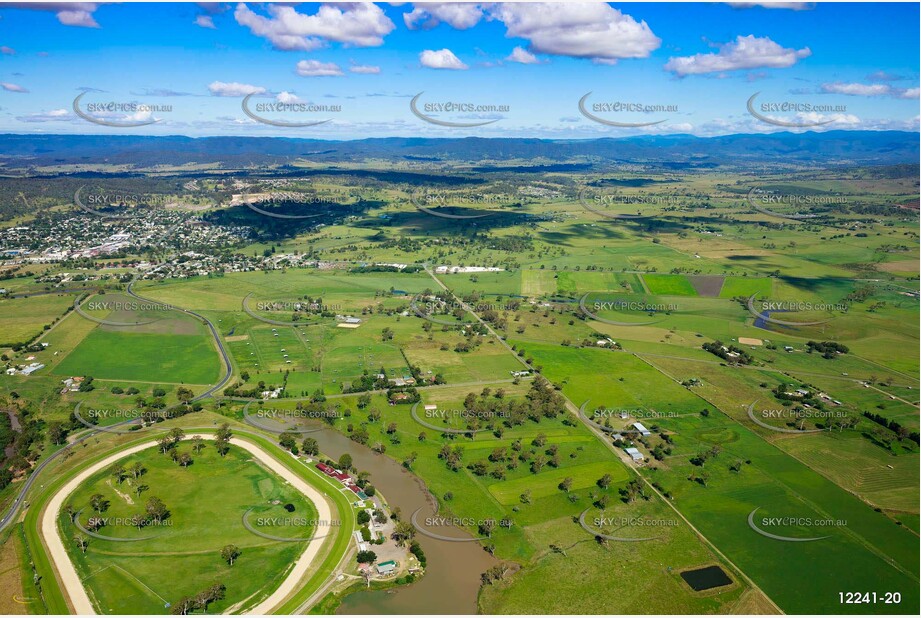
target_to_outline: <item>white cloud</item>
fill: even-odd
[[[56,2],[38,3],[16,2],[6,6],[24,9],[53,12],[61,24],[69,26],[99,28],[99,24],[95,21],[93,14],[101,3],[75,2]]]
[[[326,63],[316,60],[302,60],[297,63],[296,68],[297,74],[304,77],[329,76],[342,76],[343,72],[339,65],[331,62]]]
[[[6,91],[18,93],[28,93],[29,90],[19,85],[13,83],[7,82],[0,82],[0,86]]]
[[[661,40],[651,30],[644,20],[640,22],[605,3],[507,3],[493,6],[490,10],[490,16],[505,23],[507,30],[506,37],[527,39],[530,43],[529,48],[532,52],[609,61],[625,58],[644,58],[660,46]]]
[[[784,68],[792,66],[799,60],[811,56],[811,51],[808,47],[798,50],[783,47],[767,37],[740,36],[733,41],[720,45],[718,53],[698,54],[686,57],[671,57],[663,68],[680,76],[738,70],[765,68]]]
[[[892,89],[889,85],[883,84],[872,84],[850,83],[835,82],[833,83],[824,83],[821,87],[822,92],[833,94],[840,94],[858,96],[882,96],[890,94]]]
[[[539,64],[541,61],[533,54],[519,46],[516,46],[511,53],[506,59],[507,61],[525,64]]]
[[[760,7],[770,9],[806,10],[810,10],[815,7],[815,2],[727,2],[731,7],[743,9],[746,8]]]
[[[379,66],[367,65],[352,65],[349,69],[350,72],[360,74],[378,74],[381,72],[381,68]]]
[[[65,109],[59,109],[48,112],[36,113],[25,116],[20,116],[16,118],[19,122],[33,123],[52,122],[71,121],[75,119],[75,115]]]
[[[268,40],[276,49],[290,51],[311,51],[325,46],[331,41],[358,47],[382,46],[384,37],[396,27],[379,7],[371,3],[362,3],[335,5],[321,5],[314,15],[298,13],[293,6],[270,4],[267,8],[270,18],[252,12],[245,3],[239,3],[235,11],[235,18],[238,23],[249,28],[252,33]]]
[[[216,29],[216,26],[214,25],[212,17],[208,15],[198,15],[195,20],[195,24],[203,28]]]
[[[559,2],[555,3],[443,3],[421,4],[403,16],[409,29],[431,28],[443,22],[457,29],[467,29],[474,26],[482,19],[500,21],[506,26],[508,38],[520,38],[528,40],[530,52],[590,59],[612,63],[621,58],[645,58],[662,43],[644,21],[640,22],[603,2]]]
[[[446,48],[438,51],[430,50],[425,50],[419,54],[420,63],[425,67],[436,69],[465,70],[470,68],[465,64],[450,50]]]
[[[837,128],[848,127],[858,127],[861,123],[860,118],[852,114],[840,113],[825,114],[816,112],[801,112],[796,114],[794,122],[807,126],[815,126],[830,120],[833,121],[824,126]]]
[[[0,54],[7,55],[14,55],[16,54],[16,50],[10,47],[6,46],[0,46]]]
[[[234,97],[244,96],[250,94],[258,94],[265,93],[266,89],[262,87],[235,82],[225,83],[226,82],[214,81],[207,87],[213,96]]]
[[[303,101],[296,95],[287,91],[283,91],[276,95],[276,99],[279,103],[288,104],[302,103]]]
[[[433,28],[442,22],[447,23],[456,29],[463,30],[473,27],[481,20],[484,14],[483,8],[479,4],[473,3],[428,3],[413,7],[413,11],[403,14],[404,24],[411,30]]]
[[[909,89],[895,88],[887,84],[871,84],[853,83],[834,82],[822,84],[821,91],[825,93],[855,96],[865,96],[869,97],[880,96],[889,96],[901,99],[909,99],[918,98],[919,94],[919,90],[917,87]]]

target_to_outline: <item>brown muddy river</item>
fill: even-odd
[[[416,537],[425,553],[427,562],[425,576],[410,586],[384,591],[364,591],[348,595],[338,610],[337,614],[475,614],[481,574],[497,562],[476,542],[454,542],[439,540],[418,533]],[[422,482],[393,460],[354,442],[333,430],[325,428],[309,434],[317,440],[322,453],[334,459],[346,452],[350,454],[357,469],[371,472],[371,482],[386,498],[391,507],[400,507],[403,518],[408,519],[419,507],[423,508],[419,515],[421,519],[434,513],[434,506]],[[457,528],[448,531],[439,527],[439,534],[460,538],[470,538],[469,534]]]

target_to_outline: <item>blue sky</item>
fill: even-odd
[[[793,130],[864,129],[919,130],[919,5],[915,3],[784,3],[768,8],[755,3],[588,3],[584,4],[492,3],[295,4],[235,3],[55,3],[40,5],[0,5],[0,131],[26,133],[245,135],[306,137],[330,139],[395,136],[451,136],[580,138],[683,133],[706,135]],[[94,123],[73,112],[73,99],[86,91],[78,106]],[[473,106],[457,111],[438,109],[444,102]],[[767,121],[750,115],[745,104],[758,92],[752,106]],[[242,99],[250,92],[249,108],[262,122],[244,113]],[[421,92],[415,108],[432,123],[412,113],[410,100]],[[279,126],[278,121],[311,126]]]

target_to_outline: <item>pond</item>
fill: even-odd
[[[680,573],[681,577],[689,584],[694,591],[702,591],[731,584],[733,582],[721,567],[716,565],[706,567],[692,570],[684,571]]]

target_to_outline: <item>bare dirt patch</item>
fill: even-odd
[[[722,287],[724,279],[723,275],[691,275],[686,276],[700,297],[718,297]]]
[[[132,497],[128,494],[120,491],[113,485],[111,480],[109,478],[106,483],[118,496],[125,500],[127,504],[132,505],[134,504]]]

